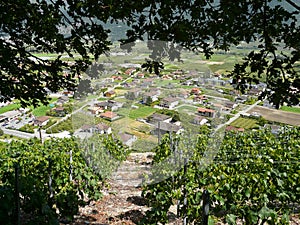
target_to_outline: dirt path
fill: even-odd
[[[80,209],[80,214],[72,225],[94,224],[101,225],[116,225],[120,224],[129,225],[138,223],[144,216],[146,211],[149,209],[145,204],[144,200],[141,196],[141,186],[143,174],[150,170],[153,153],[149,152],[147,153],[132,153],[128,156],[127,160],[123,162],[116,173],[114,174],[109,182],[109,188],[104,191],[104,196],[99,202],[94,202],[88,206]]]

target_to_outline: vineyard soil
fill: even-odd
[[[142,175],[149,170],[153,155],[150,151],[143,153],[131,153],[119,168],[117,172],[113,175],[111,180],[109,180],[107,189],[105,190],[104,197],[99,201],[90,203],[90,205],[80,209],[80,214],[77,216],[75,222],[71,225],[83,225],[87,224],[108,225],[117,225],[121,224],[128,225],[132,225],[136,224],[145,217],[145,212],[150,209],[146,205],[145,199],[141,197],[142,189],[140,185],[142,181]],[[176,208],[172,207],[170,211],[170,224],[181,224],[182,222],[175,219]]]

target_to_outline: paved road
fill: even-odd
[[[11,135],[21,138],[28,139],[36,137],[36,135],[31,133],[22,132],[17,130],[8,129],[4,128],[0,128],[3,130],[4,134]]]

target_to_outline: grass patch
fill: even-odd
[[[49,102],[49,104],[47,105],[41,105],[35,108],[33,106],[29,107],[32,109],[32,113],[33,115],[38,117],[39,116],[46,116],[46,112],[51,109],[50,104],[57,101],[57,98],[52,98]]]
[[[143,118],[147,117],[156,111],[157,110],[153,108],[148,106],[143,106],[137,109],[133,109],[123,108],[118,111],[118,114],[125,116],[127,116],[131,119]]]
[[[166,80],[158,79],[160,80],[155,80],[155,82],[156,86],[160,87],[169,85],[170,84],[175,84],[173,85],[178,84],[181,82],[178,80]]]
[[[13,103],[13,104],[8,105],[0,108],[0,114],[10,111],[19,109],[21,106],[21,105],[17,103]]]
[[[47,111],[51,109],[50,104],[58,100],[56,99],[58,98],[52,98],[49,102],[49,104],[47,105],[41,105],[35,108],[33,106],[31,107],[32,111],[32,114],[37,117],[41,116],[45,116]]]
[[[43,105],[38,107],[34,109],[33,108],[32,114],[37,117],[41,116],[45,116],[47,111],[50,110],[51,107],[49,105],[45,106]]]
[[[300,107],[294,107],[286,106],[282,106],[280,109],[284,111],[296,113],[300,113]]]
[[[235,127],[247,129],[252,129],[257,127],[258,126],[257,121],[257,120],[249,118],[244,118],[240,117],[234,121],[229,125],[231,125]]]
[[[197,112],[197,108],[199,107],[196,107],[190,106],[184,105],[177,108],[177,109],[179,113],[193,113]]]

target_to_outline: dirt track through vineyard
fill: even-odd
[[[112,225],[124,224],[125,225],[137,224],[145,215],[145,211],[149,209],[146,205],[144,200],[141,196],[141,188],[140,186],[142,182],[143,174],[150,170],[153,153],[131,153],[126,160],[120,166],[117,172],[112,177],[108,184],[109,184],[108,188],[104,192],[104,196],[100,201],[94,202],[88,206],[80,209],[80,213],[73,224],[74,225],[92,224],[103,225],[107,224]]]

